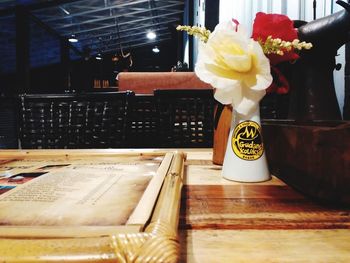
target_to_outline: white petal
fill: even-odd
[[[257,75],[257,84],[255,86],[251,87],[252,90],[256,90],[257,91],[262,90],[266,90],[271,84],[273,80],[272,76],[270,75]]]
[[[203,60],[208,61],[206,60],[212,61],[214,60],[216,56],[215,49],[211,48],[213,47],[209,45],[202,42],[199,42],[198,47],[198,54],[197,61]]]
[[[250,55],[249,54],[237,55],[232,55],[228,54],[224,56],[224,62],[230,67],[236,71],[241,72],[246,72],[250,70],[252,66],[252,59]]]
[[[242,99],[242,92],[239,84],[235,86],[232,86],[228,88],[222,89],[216,89],[214,94],[214,98],[221,103],[227,105],[227,104],[231,104],[234,105],[239,104]]]
[[[199,79],[203,81],[204,82],[212,84],[211,83],[213,78],[215,78],[215,77],[211,72],[207,70],[203,61],[198,61],[196,64],[195,68],[195,72]]]
[[[216,89],[214,94],[214,98],[220,103],[225,105],[232,104],[232,100],[230,100],[230,99],[232,95],[232,91],[229,89]]]
[[[243,115],[249,115],[253,113],[258,105],[258,104],[263,97],[264,97],[266,93],[265,90],[259,91],[254,91],[247,89],[244,90],[243,98],[239,105],[235,108],[237,112]]]
[[[232,21],[228,20],[226,21],[224,21],[216,25],[215,29],[214,29],[213,33],[215,32],[222,31],[220,30],[225,31],[235,31],[235,25]]]
[[[246,97],[243,97],[242,101],[241,102],[235,109],[237,112],[241,114],[246,116],[250,114],[249,113],[254,111],[256,109],[257,105],[258,104],[254,101],[253,101]]]
[[[214,88],[219,89],[233,89],[240,88],[241,86],[240,82],[236,80],[232,79],[219,77],[214,75],[212,75],[212,77],[210,81],[210,83]]]
[[[265,90],[270,86],[272,79],[269,60],[265,55],[260,45],[248,36],[242,25],[238,26],[231,21],[227,21],[219,24],[211,34],[206,44],[200,42],[197,63],[195,69],[197,76],[203,81],[212,85],[216,90],[214,97],[223,104],[231,104],[236,111],[243,115],[247,115],[253,112],[256,108],[259,102],[265,94]]]

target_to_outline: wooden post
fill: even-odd
[[[61,65],[60,63],[62,90],[67,91],[70,89],[69,80],[70,65],[69,48],[69,44],[67,39],[63,38],[60,41],[60,47]]]
[[[16,15],[15,22],[16,20],[16,93],[22,93],[30,91],[30,35],[29,18],[27,10],[24,7],[18,6],[15,13]]]
[[[194,70],[193,51],[193,37],[189,37],[189,70],[193,71]],[[194,21],[194,1],[188,1],[188,15],[189,25],[193,25]]]
[[[348,42],[345,46],[345,57],[346,61],[345,66],[345,93],[344,100],[343,115],[343,119],[349,120],[350,118],[350,64],[349,66],[350,60],[350,45]]]
[[[213,31],[218,23],[219,21],[219,0],[205,0],[205,27],[211,31]]]

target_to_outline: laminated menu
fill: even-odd
[[[75,255],[70,242],[76,242],[80,239],[97,239],[97,244],[102,241],[101,254],[105,255],[105,249],[110,248],[109,257],[120,257],[119,252],[125,257],[131,256],[130,248],[117,248],[115,240],[129,238],[133,235],[140,235],[143,244],[160,225],[171,226],[170,233],[176,233],[184,157],[181,153],[143,154],[129,154],[93,152],[89,156],[78,152],[61,150],[54,154],[45,155],[45,151],[34,151],[33,155],[23,157],[23,152],[14,153],[7,155],[0,153],[0,260],[10,261],[14,259],[16,253],[10,254],[8,247],[15,248],[17,243],[9,244],[9,238],[13,241],[19,242],[24,246],[33,248],[27,257],[40,258],[45,261],[45,255],[52,245],[48,239],[59,240],[66,242],[63,246],[67,250],[64,259],[68,256],[73,262]],[[74,249],[80,246],[79,254],[83,253],[87,257],[91,256],[88,248],[82,243],[73,245]],[[39,247],[46,247],[45,251],[38,251],[38,244],[33,243],[43,241]],[[177,208],[171,210],[174,200]],[[166,186],[165,181],[171,181],[170,185]],[[103,260],[97,255],[96,261]],[[53,256],[57,257],[56,252],[52,251]],[[159,216],[169,222],[163,222]],[[159,204],[165,201],[169,204]]]
[[[148,163],[150,166],[143,164],[96,164],[92,165],[84,164],[72,164],[49,171],[44,169],[42,174],[31,180],[0,196],[0,224],[17,225],[119,225],[124,224],[135,207],[142,194],[152,178],[155,174],[158,167],[158,163]],[[32,173],[39,173],[40,168],[33,171]],[[29,171],[25,176],[31,176]]]

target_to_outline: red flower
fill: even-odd
[[[289,91],[289,84],[286,78],[281,72],[280,70],[273,66],[271,66],[271,73],[273,77],[273,81],[271,85],[268,87],[267,92],[268,93],[287,94]]]
[[[254,40],[260,40],[264,42],[269,35],[273,38],[279,38],[285,41],[292,41],[298,38],[296,30],[293,25],[293,21],[288,18],[287,16],[278,14],[266,14],[262,12],[256,13],[256,16],[253,25],[253,32],[252,36]],[[284,55],[268,54],[267,57],[269,58],[271,65],[275,65],[281,62],[295,60],[300,57],[292,50],[290,51],[284,51]]]

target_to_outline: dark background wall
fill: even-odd
[[[113,56],[121,54],[119,44],[115,50],[110,50],[104,54],[102,60],[95,60],[96,54],[84,54],[85,46],[81,46],[80,42],[74,44],[75,49],[70,46],[66,39],[64,45],[61,36],[46,27],[19,8],[14,14],[6,16],[0,16],[0,95],[9,95],[23,93],[56,93],[78,91],[87,91],[93,88],[93,79],[108,80],[111,87],[116,87],[116,75],[122,71],[170,71],[183,56],[182,34],[176,30],[177,23],[167,25],[171,34],[171,39],[158,43],[159,53],[151,52],[155,44],[138,47],[131,50],[127,46],[123,47],[125,53],[131,52],[132,62],[132,67],[125,67],[121,61],[112,61]]]
[[[118,72],[123,71],[122,66],[112,61],[113,53],[103,55],[103,60],[96,60],[94,55],[88,59],[80,58],[70,61],[69,65],[70,79],[70,91],[87,91],[91,89],[93,84],[93,79],[101,79],[108,80],[111,86],[116,86],[115,79]],[[54,48],[51,52],[43,52],[41,55],[31,59],[30,80],[31,93],[56,93],[65,92],[65,88],[61,84],[61,64],[56,62],[59,58]],[[142,72],[151,71],[170,71],[177,61],[176,48],[171,40],[158,45],[160,52],[155,54],[152,50],[153,46],[150,46],[131,50],[133,64],[129,71],[138,71]],[[1,79],[0,92],[7,94],[15,93],[16,75],[13,70],[9,70],[1,75]]]

